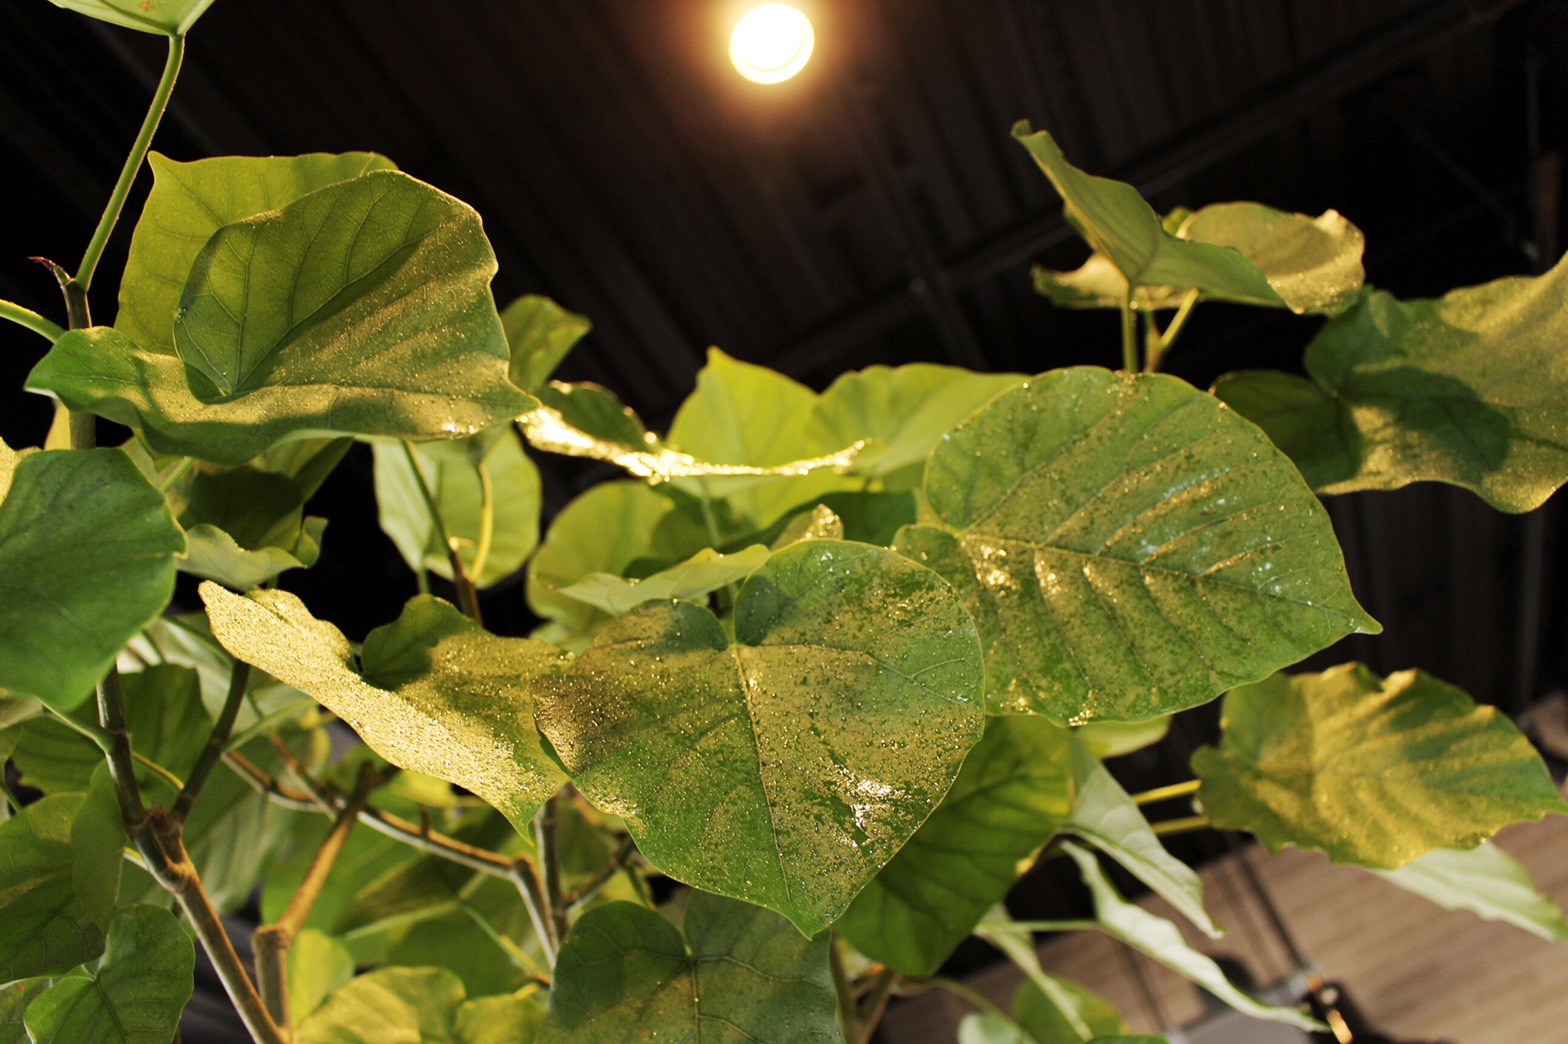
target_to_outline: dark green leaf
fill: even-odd
[[[460,909],[417,921],[392,944],[385,957],[387,964],[435,966],[456,974],[462,982],[469,997],[491,996],[514,992],[526,984],[523,972],[513,960],[510,953],[483,931],[469,913]]]
[[[828,966],[828,935],[805,940],[782,918],[756,907],[698,892],[692,894],[685,913],[684,935],[656,912],[629,903],[613,903],[586,912],[568,935],[559,956],[546,1019],[538,1038],[539,1044],[618,1044],[652,1037],[698,1041],[711,1032],[721,1039],[838,1043],[842,1039],[835,1024],[836,995]]]
[[[186,480],[167,492],[170,503],[187,535],[189,550],[180,563],[181,570],[243,591],[258,586],[289,569],[314,566],[326,520],[303,517],[304,492],[286,475],[249,467],[222,469],[204,465],[193,469]]]
[[[105,1044],[165,1044],[174,1037],[183,1008],[193,992],[194,949],[191,939],[168,911],[153,906],[133,905],[118,910],[111,921],[102,959],[85,975],[73,975],[59,979],[26,1009],[27,1029],[35,1044],[77,1044],[88,1041]]]
[[[0,987],[0,1040],[12,1044],[30,1044],[24,1023],[24,1013],[27,1006],[53,983],[47,976],[17,980]]]
[[[735,601],[733,642],[709,610],[685,603],[647,604],[608,624],[562,680],[560,692],[538,701],[539,724],[586,797],[605,811],[624,817],[643,854],[661,870],[689,884],[779,910],[809,934],[835,919],[935,808],[981,731],[980,660],[972,623],[940,577],[882,548],[816,539],[784,548],[746,582]]]
[[[154,151],[147,158],[155,179],[134,232],[121,285],[115,328],[150,352],[169,354],[174,351],[173,321],[180,306],[181,291],[204,244],[221,227],[267,211],[278,210],[312,191],[376,170],[394,167],[388,159],[371,153],[313,154],[290,157],[217,157],[183,164]],[[116,0],[122,6],[131,6],[132,0]]]
[[[510,351],[509,377],[513,384],[531,392],[541,388],[579,339],[591,330],[591,324],[586,317],[567,311],[548,298],[527,294],[513,302],[500,314]]]
[[[70,842],[72,818],[82,799],[80,795],[47,796],[0,824],[0,964],[0,982],[39,975],[65,972],[101,953],[104,922],[94,922],[93,913],[76,893],[73,883],[75,860]]]
[[[1093,1039],[1113,1038],[1126,1032],[1127,1026],[1110,1002],[1088,988],[1071,980],[1048,976],[1055,988],[1049,996],[1035,981],[1027,980],[1019,985],[1012,998],[1012,1016],[1038,1044],[1075,1044],[1084,1039],[1073,1023],[1083,1026]]]
[[[927,464],[925,492],[939,525],[910,526],[897,537],[897,549],[935,568],[965,596],[987,648],[987,706],[994,712],[1039,712],[1075,724],[1098,719],[1143,720],[1200,704],[1237,684],[1258,679],[1352,632],[1381,629],[1355,602],[1327,514],[1287,459],[1252,426],[1200,391],[1164,375],[1125,375],[1088,367],[1053,371],[1001,396],[943,438]]]
[[[1202,782],[1200,801],[1214,827],[1252,831],[1273,851],[1289,844],[1325,851],[1334,861],[1394,869],[1433,849],[1473,847],[1506,824],[1568,811],[1535,749],[1495,707],[1477,705],[1462,691],[1418,671],[1402,671],[1382,680],[1357,663],[1313,675],[1279,676],[1229,692],[1223,706],[1221,745],[1199,749],[1191,761]]]
[[[1396,870],[1373,870],[1377,877],[1451,910],[1468,910],[1485,919],[1511,924],[1549,941],[1568,941],[1568,924],[1558,903],[1538,892],[1524,867],[1497,846],[1486,842],[1471,850],[1438,849],[1427,853]]]
[[[1241,373],[1222,378],[1215,392],[1261,426],[1295,460],[1313,487],[1328,493],[1397,488],[1418,481],[1441,481],[1471,490],[1502,511],[1524,512],[1542,504],[1568,477],[1568,358],[1560,349],[1568,335],[1568,262],[1567,258],[1543,276],[1509,278],[1453,291],[1441,298],[1403,302],[1382,291],[1366,291],[1356,307],[1328,323],[1306,350],[1305,367],[1315,383],[1275,374]]]
[[[211,4],[214,0],[51,0],[56,6],[73,10],[99,20],[144,32],[183,36]]]
[[[160,614],[174,589],[175,556],[185,550],[185,540],[162,499],[124,454],[116,450],[48,451],[17,455],[0,441],[0,688],[35,697],[64,712],[85,701],[127,640]]]
[[[137,428],[156,450],[236,465],[287,439],[336,434],[424,439],[470,434],[530,410],[535,400],[506,380],[507,348],[488,286],[496,263],[477,214],[461,202],[399,172],[377,171],[309,193],[282,209],[224,226],[209,239],[192,268],[175,322],[176,356],[155,353],[104,327],[72,331],[58,341],[29,377],[29,387],[54,393],[73,408],[89,410]]]
[[[495,428],[466,439],[417,443],[412,446],[449,535],[456,541],[468,576],[480,588],[489,587],[516,572],[538,544],[541,495],[539,474],[511,427]],[[401,444],[378,443],[374,446],[376,491],[381,528],[390,537],[412,570],[424,569],[451,580],[452,568],[418,485],[418,479]]]
[[[890,862],[856,898],[835,927],[862,953],[909,975],[931,975],[973,929],[987,910],[1003,899],[1019,875],[1019,863],[1041,847],[1067,818],[1073,800],[1068,731],[1040,717],[1007,716],[989,719],[984,736],[968,756],[955,783],[936,810]]]
[[[115,789],[106,763],[101,762],[92,775],[90,787],[71,823],[70,842],[73,855],[72,885],[85,916],[98,924],[108,924],[118,899],[126,836]]]
[[[216,638],[233,654],[313,696],[355,729],[375,751],[396,765],[459,784],[495,806],[523,832],[537,807],[565,781],[544,749],[533,721],[533,689],[557,667],[557,651],[536,640],[500,638],[486,633],[446,603],[423,595],[410,601],[396,622],[371,632],[362,651],[363,674],[354,670],[348,643],[332,624],[315,619],[295,596],[279,591],[259,591],[244,599],[208,582],[200,588]]]

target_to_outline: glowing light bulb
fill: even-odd
[[[735,67],[742,76],[754,82],[766,84],[779,83],[796,75],[809,60],[814,46],[814,31],[808,18],[798,9],[784,3],[765,3],[752,9],[739,19],[731,33],[730,56]]]

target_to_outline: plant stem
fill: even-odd
[[[158,483],[157,488],[160,492],[166,492],[174,486],[185,474],[189,472],[195,463],[195,459],[187,456]]]
[[[442,545],[445,549],[452,572],[460,608],[471,619],[483,626],[476,590],[466,571],[457,549],[457,545],[446,526],[423,469],[411,442],[402,440],[403,450],[414,475],[420,493]]]
[[[559,949],[560,941],[547,897],[532,863],[520,857],[511,863],[507,874],[519,891],[548,963],[553,970]]]
[[[1136,341],[1136,316],[1132,302],[1133,288],[1129,285],[1122,297],[1120,304],[1122,351],[1122,369],[1129,374],[1138,372],[1138,351]]]
[[[111,195],[77,270],[75,279],[85,293],[90,287],[95,271],[166,108],[182,63],[185,43],[183,36],[169,35],[166,63],[147,113]]]
[[[1144,805],[1185,796],[1196,793],[1201,785],[1201,780],[1192,780],[1152,789],[1132,796],[1133,802],[1138,805]]]
[[[480,482],[481,499],[480,527],[473,559],[472,573],[473,577],[482,577],[493,542],[495,515],[495,507],[493,483],[485,464],[481,461],[476,464],[476,471]]]
[[[952,979],[944,978],[933,978],[926,981],[928,986],[949,992],[966,1001],[981,1011],[993,1013],[1011,1020],[1010,1016],[995,1003],[971,987]]]
[[[1193,289],[1186,294],[1175,315],[1159,338],[1157,346],[1151,347],[1145,362],[1145,372],[1157,372],[1163,360],[1164,355],[1168,352],[1181,332],[1199,298],[1199,290]]]
[[[1150,824],[1153,831],[1158,836],[1172,835],[1206,829],[1210,825],[1207,817],[1203,815],[1198,815]]]
[[[290,1023],[288,1006],[286,958],[294,937],[302,928],[371,792],[381,780],[370,763],[361,763],[353,793],[339,811],[333,826],[315,854],[305,875],[278,920],[257,929],[252,937],[260,996],[269,1014],[278,1025],[286,1029]]]
[[[224,705],[202,751],[192,769],[172,808],[172,815],[177,822],[183,823],[190,813],[197,798],[212,770],[218,762],[229,739],[248,686],[251,670],[250,664],[235,660]]]
[[[859,1044],[869,1044],[875,1034],[877,1026],[885,1012],[893,992],[901,979],[901,975],[893,969],[884,967],[873,979],[870,990],[860,1004],[857,1017],[860,1029]]]
[[[100,727],[79,721],[44,704],[44,709],[59,723],[88,739],[107,756],[112,753],[113,746],[112,737]]]
[[[626,865],[631,856],[636,850],[634,842],[629,835],[624,835],[617,848],[611,856],[595,873],[590,879],[577,889],[561,898],[570,911],[593,897]]]
[[[147,812],[143,805],[135,775],[128,729],[126,722],[119,674],[116,668],[112,667],[97,689],[97,702],[100,724],[109,741],[106,753],[109,773],[114,785],[122,819],[128,834],[134,838],[144,831],[147,820]]]
[[[557,796],[553,795],[546,801],[534,820],[535,835],[538,857],[539,876],[545,902],[545,908],[557,951],[568,930],[567,908],[562,898],[560,876],[560,864],[556,841],[556,814]]]
[[[1083,919],[1069,920],[1019,921],[1011,922],[1005,925],[990,925],[988,931],[1007,931],[1019,934],[1026,934],[1038,932],[1066,932],[1090,930],[1098,930],[1104,926],[1098,921]]]
[[[829,958],[830,972],[834,983],[837,1000],[838,1022],[847,1041],[855,1034],[858,1023],[858,1013],[856,1007],[854,993],[844,962],[841,950],[841,939],[835,930],[829,939]]]
[[[63,329],[36,312],[9,301],[0,300],[0,317],[29,329],[52,342],[56,340],[64,333]]]

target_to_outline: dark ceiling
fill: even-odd
[[[1535,159],[1562,147],[1568,105],[1568,4],[1555,0],[813,0],[819,52],[800,77],[776,88],[748,84],[729,69],[724,40],[738,7],[730,0],[218,0],[192,31],[185,68],[156,146],[174,157],[373,149],[479,209],[500,259],[497,300],[538,291],[591,318],[596,326],[562,374],[609,384],[656,425],[669,420],[711,344],[823,387],[836,373],[884,361],[943,360],[979,368],[1036,371],[1067,362],[1116,363],[1114,318],[1056,311],[1029,290],[1031,260],[1069,267],[1082,259],[1048,187],[1008,131],[1020,117],[1055,133],[1077,165],[1138,183],[1159,207],[1248,197],[1302,212],[1337,207],[1367,232],[1369,279],[1407,296],[1529,270],[1556,248],[1555,191],[1530,191]],[[8,0],[0,6],[0,295],[59,317],[49,275],[26,257],[78,258],[142,113],[163,56],[160,39],[96,23],[41,0]],[[1465,496],[1417,491],[1389,510],[1377,496],[1334,502],[1351,559],[1365,561],[1373,612],[1452,603],[1454,591],[1409,584],[1437,554],[1477,582],[1513,575],[1531,536],[1518,520],[1479,519]],[[323,566],[288,583],[353,633],[386,619],[412,585],[368,516],[368,464],[354,457],[338,492]],[[1200,308],[1171,367],[1199,385],[1238,365],[1295,365],[1311,324],[1252,309]],[[1498,699],[1517,685],[1499,677],[1510,648],[1459,661],[1452,649],[1466,622],[1447,620],[1358,653],[1402,667],[1432,652]],[[15,444],[37,442],[49,417],[47,400],[8,393],[0,433]],[[13,389],[41,349],[34,336],[0,328],[0,363]],[[575,461],[544,461],[552,506],[601,474]],[[124,221],[94,291],[98,321],[113,318],[113,278],[131,227]],[[489,595],[487,618],[527,626],[516,587]],[[1518,594],[1506,583],[1468,610],[1514,619]],[[1433,513],[1424,544],[1394,528],[1411,511]],[[335,575],[333,546],[373,553]],[[138,213],[145,175],[126,213]]]

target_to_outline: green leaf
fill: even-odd
[[[1188,946],[1174,924],[1124,900],[1102,870],[1092,853],[1070,842],[1063,842],[1062,847],[1078,866],[1093,899],[1101,930],[1144,953],[1199,985],[1233,1008],[1257,1018],[1281,1022],[1309,1030],[1322,1029],[1321,1024],[1291,1008],[1266,1005],[1245,994],[1230,983],[1220,968],[1212,959]]]
[[[1171,722],[1169,715],[1140,722],[1090,722],[1074,729],[1074,737],[1097,758],[1103,760],[1132,753],[1157,743],[1168,733]]]
[[[309,928],[298,933],[289,948],[287,956],[287,985],[290,1016],[297,1022],[306,1018],[318,1008],[325,997],[354,977],[354,959],[343,945],[323,932]]]
[[[412,445],[449,535],[459,543],[459,554],[470,578],[480,589],[491,586],[518,571],[538,543],[541,494],[539,474],[511,427],[495,428],[466,439],[418,443]],[[376,493],[380,523],[412,570],[424,569],[451,580],[451,564],[418,486],[418,479],[401,444],[379,443],[374,444]]]
[[[500,314],[510,351],[509,379],[517,386],[531,392],[541,388],[576,343],[591,330],[591,323],[586,317],[567,311],[548,298],[535,295],[524,295],[513,302]]]
[[[1014,125],[1013,134],[1029,152],[1063,198],[1066,217],[1095,250],[1105,255],[1131,286],[1193,287],[1210,294],[1257,304],[1276,305],[1284,303],[1262,272],[1238,252],[1221,246],[1179,239],[1165,229],[1161,219],[1130,184],[1088,174],[1070,165],[1049,132],[1033,132],[1026,121]]]
[[[1328,516],[1289,462],[1256,428],[1181,381],[1162,375],[1127,375],[1088,367],[1053,371],[999,397],[945,436],[927,462],[925,492],[939,525],[921,524],[901,531],[896,548],[939,571],[965,596],[987,648],[987,706],[991,712],[1038,712],[1074,725],[1093,720],[1141,721],[1204,703],[1237,684],[1260,679],[1351,632],[1381,629],[1354,601]]]
[[[286,475],[249,467],[222,469],[203,465],[192,469],[186,480],[167,492],[168,500],[187,536],[188,552],[179,564],[181,571],[243,590],[260,586],[290,568],[310,568],[319,556],[321,539],[327,520],[303,515],[304,492]]]
[[[1403,302],[1382,291],[1365,291],[1356,307],[1326,324],[1306,350],[1305,367],[1313,382],[1277,374],[1239,373],[1220,379],[1215,392],[1261,426],[1297,463],[1310,484],[1325,493],[1398,488],[1417,481],[1439,481],[1469,489],[1500,510],[1522,513],[1541,505],[1568,477],[1568,360],[1559,349],[1568,337],[1568,311],[1560,305],[1568,291],[1568,258],[1542,276],[1509,278],[1456,290],[1440,298]]]
[[[496,263],[477,214],[465,204],[401,173],[376,171],[313,192],[278,210],[223,226],[208,241],[191,269],[174,326],[177,357],[153,352],[104,327],[72,331],[60,339],[29,377],[29,388],[52,392],[74,409],[86,409],[137,428],[153,448],[234,466],[282,441],[333,434],[424,439],[470,434],[530,410],[535,400],[506,380],[507,347],[488,287]]]
[[[651,601],[677,600],[700,603],[712,592],[744,580],[764,564],[771,553],[768,546],[757,544],[728,555],[707,548],[679,564],[642,579],[625,579],[610,573],[595,572],[562,589],[561,594],[613,616],[623,615],[639,605]]]
[[[930,976],[973,929],[987,910],[1002,900],[1019,875],[1019,864],[1046,843],[1067,818],[1072,802],[1068,731],[1039,717],[1008,716],[989,719],[984,737],[969,754],[954,785],[931,816],[853,902],[835,926],[861,952],[906,974]]]
[[[1338,862],[1392,870],[1433,849],[1473,847],[1509,823],[1568,812],[1536,750],[1495,707],[1476,705],[1464,692],[1419,671],[1402,671],[1381,680],[1357,663],[1310,675],[1281,675],[1228,693],[1223,708],[1220,746],[1199,749],[1191,761],[1202,782],[1199,798],[1213,826],[1251,831],[1274,852],[1288,844],[1319,849]]]
[[[1485,842],[1470,850],[1436,849],[1395,870],[1374,870],[1370,872],[1386,881],[1429,900],[1448,910],[1469,910],[1484,919],[1506,922],[1549,941],[1568,941],[1568,926],[1562,909],[1554,901],[1538,892],[1524,867],[1493,843]]]
[[[1093,1039],[1116,1038],[1127,1032],[1127,1025],[1109,1002],[1088,988],[1074,981],[1054,976],[1047,976],[1056,988],[1049,995],[1036,981],[1026,980],[1020,984],[1012,998],[1012,1017],[1040,1044],[1075,1044],[1084,1039],[1075,1027],[1081,1024]]]
[[[179,36],[183,37],[214,0],[50,0],[58,7],[69,9],[99,20],[144,32]]]
[[[1035,1044],[1034,1038],[1015,1022],[999,1012],[985,1011],[965,1014],[959,1022],[957,1033],[958,1044]]]
[[[24,1013],[27,1006],[53,983],[48,977],[35,977],[14,981],[0,987],[0,1040],[17,1044],[30,1044],[24,1023]]]
[[[1224,934],[1212,921],[1203,906],[1202,884],[1195,871],[1168,853],[1136,804],[1100,761],[1080,743],[1073,743],[1072,763],[1076,786],[1076,796],[1071,817],[1062,829],[1078,836],[1110,856],[1179,911],[1210,938],[1219,938]]]
[[[989,912],[976,930],[976,935],[1001,951],[1025,975],[1025,980],[1049,1000],[1059,1023],[1065,1024],[1068,1041],[1088,1039],[1094,1031],[1088,1022],[1093,1012],[1084,1007],[1065,982],[1047,974],[1041,965],[1030,932],[1012,921],[1003,906],[998,905]]]
[[[536,991],[528,994],[476,998],[465,1002],[456,1013],[454,1030],[459,1044],[529,1044],[536,1039],[544,1018],[545,1010],[540,993]]]
[[[538,722],[584,796],[606,811],[623,817],[647,860],[677,880],[778,910],[809,935],[836,918],[936,807],[981,731],[980,658],[971,621],[941,578],[884,548],[818,539],[778,551],[742,588],[735,603],[733,640],[709,610],[686,603],[647,604],[610,623],[575,661],[555,693],[537,702]]]
[[[814,539],[845,539],[843,520],[825,504],[819,504],[808,511],[801,512],[790,519],[770,546],[773,551],[797,542]]]
[[[151,487],[124,454],[116,450],[30,452],[19,460],[0,442],[0,456],[11,476],[8,490],[0,489],[0,632],[0,687],[18,695],[31,695],[64,712],[85,701],[127,640],[160,614],[171,596],[175,577],[175,556],[185,551],[185,540],[159,493]]]
[[[629,903],[613,903],[586,912],[568,935],[559,954],[547,1016],[537,1044],[606,1044],[639,1041],[651,1036],[697,1041],[712,1033],[721,1038],[837,1044],[842,1040],[835,1022],[836,995],[828,965],[828,935],[805,940],[782,919],[762,909],[694,891],[685,911],[684,935],[657,913]]]
[[[453,1022],[465,996],[461,982],[449,972],[440,969],[396,967],[378,970],[355,978],[331,993],[312,1015],[298,1024],[292,1038],[295,1044],[440,1044],[455,1041]]]
[[[999,393],[1026,380],[1021,374],[982,374],[955,367],[919,363],[893,368],[877,366],[839,376],[816,402],[805,431],[808,439],[825,446],[845,446],[867,438],[873,442],[856,457],[854,469],[857,474],[883,476],[923,461],[940,436]]]
[[[348,643],[332,624],[315,619],[295,596],[279,591],[257,591],[245,599],[208,582],[200,588],[215,635],[229,652],[313,696],[355,729],[370,747],[395,765],[459,784],[493,805],[524,832],[536,808],[566,780],[544,749],[533,721],[533,690],[556,668],[558,653],[536,640],[501,638],[488,634],[448,604],[424,595],[410,601],[396,621],[367,635],[362,654],[363,672],[354,671]]]
[[[93,912],[76,893],[73,882],[75,860],[70,842],[72,818],[82,799],[80,795],[47,796],[0,824],[0,964],[0,982],[39,975],[65,972],[100,954],[103,944],[103,922],[93,920]]]
[[[166,1044],[175,1035],[181,1012],[193,991],[194,948],[191,939],[168,911],[148,905],[131,905],[118,910],[111,921],[102,958],[86,975],[73,975],[59,979],[27,1008],[25,1018],[28,1031],[35,1044],[73,1044],[90,1041],[106,1044]]]
[[[510,993],[527,984],[523,973],[509,951],[482,930],[466,910],[457,909],[438,916],[420,919],[400,935],[386,953],[385,961],[392,964],[437,966],[455,974],[462,980],[468,997],[490,996]]]
[[[72,885],[85,916],[98,924],[108,924],[118,899],[126,836],[115,789],[106,764],[101,762],[92,775],[90,788],[77,810],[70,829],[70,842],[73,855]]]
[[[222,226],[284,207],[312,191],[377,170],[394,168],[388,159],[371,153],[313,154],[290,157],[221,157],[183,163],[153,151],[147,157],[155,180],[135,229],[120,287],[119,308],[114,327],[150,352],[168,354],[174,351],[173,320],[180,306],[181,291],[203,246]],[[127,7],[133,0],[118,0]]]
[[[1296,313],[1339,314],[1353,303],[1365,277],[1361,261],[1365,236],[1338,212],[1329,210],[1315,218],[1277,210],[1257,203],[1237,202],[1210,205],[1193,212],[1180,223],[1175,235],[1184,240],[1235,249],[1262,273],[1285,307]]]

